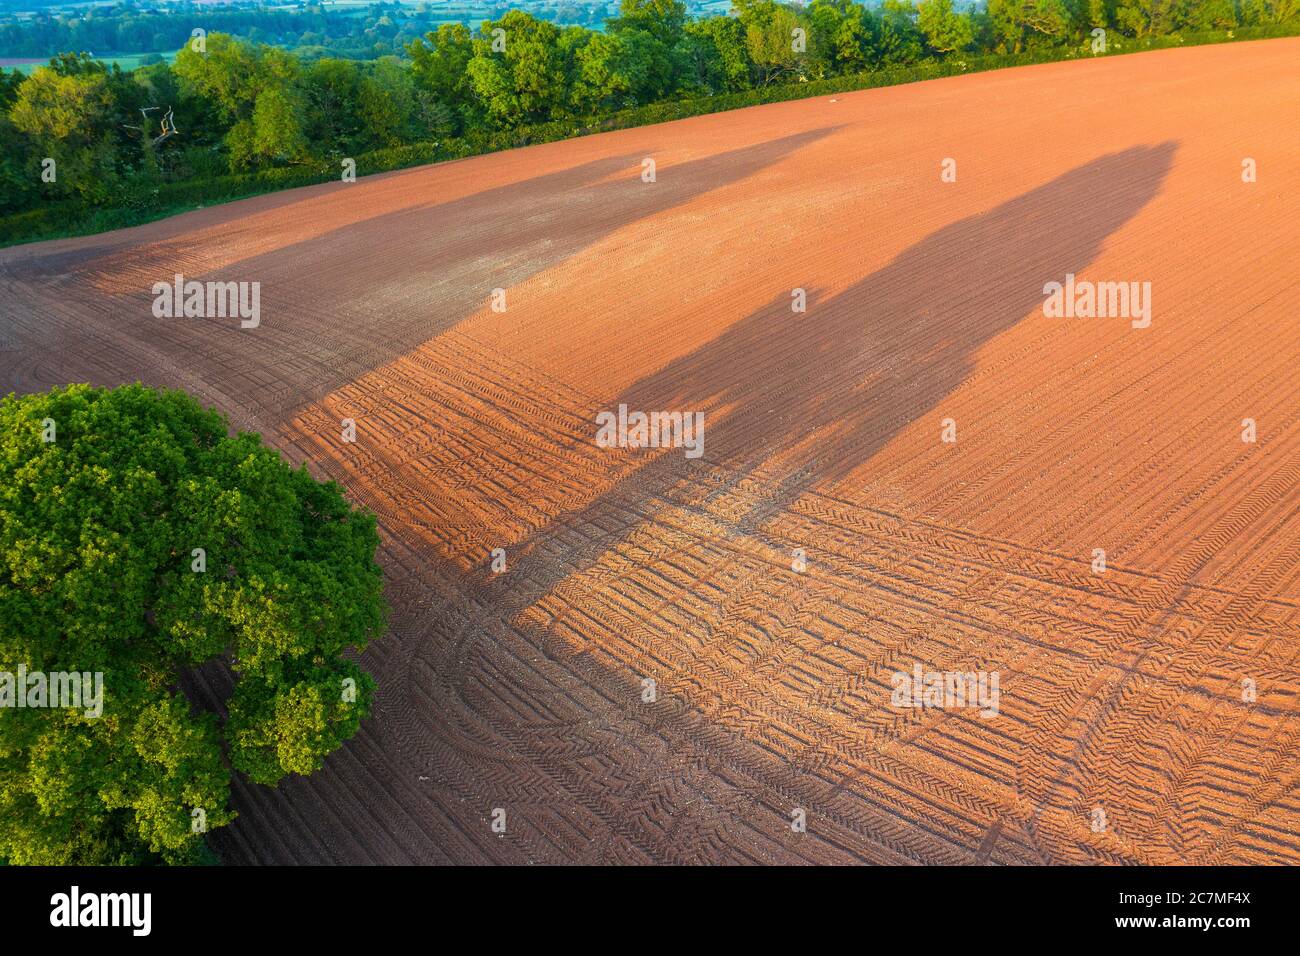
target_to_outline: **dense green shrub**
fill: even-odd
[[[194,862],[202,853],[201,831],[229,823],[230,767],[271,785],[288,773],[309,774],[358,727],[369,708],[374,683],[344,651],[361,648],[382,629],[384,616],[374,517],[351,509],[336,485],[318,483],[303,469],[292,469],[254,433],[229,434],[227,420],[183,394],[134,385],[111,390],[75,385],[40,394],[0,399],[0,702],[0,856],[19,864]],[[83,707],[15,706],[18,672],[102,674],[100,714]],[[227,663],[236,678],[226,720],[196,710],[177,687],[189,670],[214,661]]]

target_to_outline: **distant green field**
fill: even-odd
[[[141,65],[141,60],[151,54],[143,53],[97,56],[93,58],[98,62],[109,64],[117,64],[122,70],[127,71],[135,69]],[[0,68],[7,69],[15,69],[25,74],[29,74],[37,67],[49,64],[47,59],[26,63],[12,63],[13,58],[0,58]],[[170,62],[175,59],[176,51],[159,51],[158,54],[166,61]]]

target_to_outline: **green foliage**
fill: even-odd
[[[442,24],[435,33],[430,33],[422,40],[416,39],[407,49],[411,59],[414,84],[420,94],[422,111],[436,116],[441,123],[443,115],[435,111],[434,103],[453,116],[451,133],[460,132],[482,112],[475,96],[467,67],[474,54],[473,37],[463,24]]]
[[[1005,49],[1014,53],[1020,52],[1028,44],[1046,39],[1054,41],[1062,39],[1066,34],[1070,16],[1064,0],[988,0],[988,13],[993,23],[995,31]],[[1158,3],[1163,3],[1167,0],[1153,0]]]
[[[593,35],[576,53],[577,75],[573,85],[572,101],[580,114],[588,115],[651,102],[666,95],[673,85],[675,65],[668,47],[650,31],[622,30],[617,32]]]
[[[850,0],[813,0],[807,14],[809,49],[809,68],[816,77],[821,78],[858,72],[865,68],[870,47],[870,32],[865,10]]]
[[[47,186],[54,196],[75,194],[90,202],[102,201],[111,195],[118,178],[114,147],[113,124],[117,114],[108,75],[102,70],[78,70],[74,62],[72,70],[65,64],[49,68],[38,68],[19,88],[7,117],[14,130],[27,136],[34,152],[27,171],[32,183],[38,181],[41,161],[48,157],[55,162],[55,180]]]
[[[1193,32],[1200,32],[1217,29],[1227,29],[1235,27],[1238,23],[1237,12],[1232,0],[1183,0],[1180,9],[1179,19],[1180,25]]]
[[[390,1],[366,8],[355,5],[254,6],[250,4],[147,4],[145,10],[133,3],[68,6],[33,17],[13,17],[0,24],[0,53],[17,57],[46,57],[64,50],[125,51],[175,51],[189,41],[194,26],[235,36],[250,42],[275,43],[302,55],[365,59],[397,54],[414,38],[433,30],[450,15],[446,5],[399,5]],[[546,9],[538,13],[560,24],[600,25],[609,6],[587,0]],[[504,2],[495,15],[510,6]]]
[[[225,139],[232,171],[273,163],[300,161],[307,152],[305,104],[299,86],[301,68],[298,59],[275,47],[247,45],[225,34],[214,33],[206,37],[206,50],[200,52],[188,44],[178,53],[173,69],[180,81],[180,92],[201,98],[212,104],[218,117],[229,125]]]
[[[232,166],[237,168],[241,165],[254,166],[259,161],[294,162],[305,158],[308,151],[308,143],[303,131],[303,108],[301,100],[294,90],[271,87],[261,92],[256,99],[251,120],[251,154],[238,158],[232,154]]]
[[[611,31],[633,31],[647,33],[668,48],[673,47],[682,37],[686,20],[686,5],[680,0],[620,0],[620,17],[610,22]]]
[[[954,13],[951,0],[922,0],[918,5],[917,25],[930,49],[939,54],[944,54],[963,50],[973,42],[974,34],[971,18]]]
[[[320,45],[302,57],[251,40],[276,34],[250,27],[248,40],[210,30],[202,52],[185,43],[172,65],[158,62],[130,73],[107,69],[85,54],[61,54],[29,77],[0,75],[0,240],[126,224],[161,210],[339,176],[339,157],[357,158],[359,170],[383,168],[397,156],[455,156],[594,129],[636,109],[664,115],[698,98],[714,100],[758,91],[755,103],[811,93],[811,83],[844,79],[851,88],[879,85],[913,67],[917,76],[939,75],[950,59],[963,71],[974,62],[1037,62],[1087,54],[1093,27],[1109,31],[1108,53],[1182,43],[1192,34],[1206,43],[1251,35],[1291,35],[1300,27],[1300,0],[989,0],[985,9],[957,10],[953,0],[887,0],[870,8],[852,0],[812,0],[807,6],[774,0],[737,0],[731,15],[688,19],[682,0],[622,0],[604,32],[556,24],[514,9],[472,31],[463,24],[445,23],[420,35],[402,31],[416,13],[388,4],[365,13],[367,56],[399,49],[407,55],[366,61],[328,56],[332,15],[313,8],[283,15],[316,26],[301,37]],[[57,161],[57,180],[41,181],[44,158]],[[230,11],[232,22],[245,23],[258,12]]]
[[[307,67],[303,76],[304,102],[311,142],[343,149],[349,153],[362,130],[362,117],[360,113],[360,100],[362,88],[362,72],[355,62],[335,59],[322,59]]]
[[[221,118],[231,122],[249,117],[258,94],[272,78],[262,66],[261,48],[242,43],[227,35],[217,33],[207,37],[206,51],[200,52],[188,43],[179,51],[172,68],[185,91],[201,97],[214,106]]]
[[[883,0],[878,17],[868,13],[872,42],[871,58],[873,62],[882,66],[897,66],[913,64],[920,60],[923,54],[921,35],[916,25],[917,11],[908,0]]]
[[[739,19],[730,17],[716,17],[689,23],[685,30],[684,44],[691,88],[711,94],[742,91],[750,88],[750,67],[746,45],[745,31]]]
[[[473,94],[484,106],[487,116],[504,128],[545,119],[554,114],[563,114],[566,104],[566,69],[558,45],[561,32],[556,26],[518,10],[511,10],[498,21],[485,21],[480,29],[481,38],[473,40],[473,55],[465,67]]]
[[[9,115],[16,128],[32,137],[39,146],[55,148],[62,147],[73,149],[89,147],[102,138],[114,108],[106,74],[102,71],[78,72],[64,72],[55,67],[37,69],[19,89]]]
[[[1176,20],[1177,0],[1117,0],[1115,17],[1117,26],[1129,33],[1139,37],[1164,33],[1168,32],[1174,28]]]
[[[1241,22],[1249,26],[1284,24],[1294,23],[1300,16],[1300,0],[1241,0]]]
[[[388,56],[377,61],[370,76],[362,76],[356,106],[359,122],[358,138],[353,152],[361,152],[374,143],[386,147],[399,145],[417,138],[426,129],[435,136],[451,135],[449,129],[435,132],[433,123],[422,128],[416,121],[417,94],[412,71],[396,57]]]
[[[15,127],[7,112],[0,112],[0,216],[27,208],[38,201],[40,194],[39,166],[30,140]],[[4,90],[0,86],[0,95]]]
[[[744,30],[746,51],[753,70],[755,85],[767,86],[781,76],[797,72],[802,56],[795,48],[794,33],[801,23],[792,9],[770,0],[736,0],[737,15]]]
[[[160,392],[137,385],[110,390],[74,385],[47,393],[0,399],[0,671],[102,672],[103,715],[63,708],[0,710],[0,855],[17,864],[193,862],[202,849],[193,827],[194,809],[203,810],[208,829],[229,823],[230,770],[222,760],[222,740],[229,742],[230,764],[258,783],[273,784],[289,773],[309,774],[356,729],[368,711],[374,684],[344,652],[364,647],[382,628],[384,617],[374,518],[351,509],[335,484],[319,484],[303,469],[292,469],[253,434],[229,435],[226,419],[180,392]],[[214,714],[198,713],[177,689],[178,678],[208,661],[226,661],[237,678],[224,728]],[[202,549],[204,566],[196,570],[196,549]]]

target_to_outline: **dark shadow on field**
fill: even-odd
[[[700,476],[710,464],[724,466],[730,477],[708,487],[706,499],[725,495],[767,465],[763,497],[735,524],[737,533],[751,532],[806,491],[830,486],[864,464],[895,435],[917,420],[931,415],[936,443],[941,433],[941,402],[971,374],[975,353],[1042,303],[1044,283],[1087,268],[1109,236],[1129,221],[1156,195],[1171,166],[1177,144],[1168,142],[1102,156],[995,208],[944,227],[898,255],[891,263],[828,299],[809,289],[807,314],[794,314],[788,292],[735,324],[712,342],[638,381],[609,404],[612,411],[624,402],[629,410],[705,412],[704,458],[691,462],[679,448],[665,453],[607,449],[607,455],[646,455],[647,462],[578,513],[561,516],[526,544],[554,554],[549,537],[575,529],[626,526],[617,515],[653,514],[655,504],[679,482]],[[574,534],[574,544],[585,542],[593,560],[617,543],[617,534],[588,539]],[[556,567],[557,576],[575,571]]]
[[[66,271],[90,260],[131,251],[144,242],[177,251],[184,250],[192,241],[191,230],[209,229],[244,220],[248,217],[311,203],[356,189],[358,184],[371,185],[390,180],[411,179],[413,192],[422,189],[414,182],[433,168],[449,169],[480,157],[472,156],[427,163],[401,169],[368,174],[361,169],[356,183],[344,183],[339,180],[274,190],[173,213],[162,218],[101,233],[26,242],[0,248],[0,275],[11,264],[23,263],[24,274],[47,275]],[[574,167],[564,173],[577,172],[585,167]],[[149,237],[143,240],[139,237],[143,230]]]
[[[190,274],[182,267],[184,246],[171,245],[129,256],[129,265],[143,287],[115,299],[111,337],[125,336],[161,356],[191,356],[206,370],[195,383],[166,381],[146,356],[137,371],[114,366],[115,378],[209,389],[201,397],[228,409],[240,408],[253,424],[269,429],[291,419],[294,411],[415,349],[489,304],[493,288],[507,290],[557,265],[624,226],[688,202],[715,189],[741,181],[835,130],[828,126],[662,168],[655,184],[641,182],[641,160],[653,150],[611,157],[441,203],[436,195],[405,208],[331,229],[315,237],[202,274]],[[242,330],[237,320],[153,318],[151,283],[170,280],[179,271],[188,279],[261,282],[261,326]],[[90,329],[77,323],[62,330],[58,343],[41,343],[63,350],[83,348]],[[14,278],[37,279],[50,270],[37,259],[16,265]],[[90,260],[85,267],[103,273],[106,265]],[[119,364],[124,351],[112,349]]]
[[[393,631],[365,655],[381,687],[374,717],[311,780],[289,780],[277,794],[236,781],[236,804],[247,816],[213,836],[227,862],[732,862],[849,861],[967,862],[975,849],[936,834],[927,851],[957,858],[921,859],[918,851],[893,850],[879,833],[897,830],[901,816],[842,787],[815,789],[819,781],[760,742],[724,726],[669,684],[655,709],[639,706],[638,673],[617,664],[623,644],[576,649],[544,614],[528,615],[565,583],[580,578],[661,509],[677,484],[725,468],[718,484],[696,483],[691,494],[720,497],[761,471],[761,495],[735,520],[736,534],[757,531],[768,517],[806,491],[827,487],[862,465],[909,424],[931,415],[937,442],[942,402],[969,376],[979,349],[1039,307],[1044,283],[1087,268],[1107,240],[1157,195],[1172,163],[1176,145],[1167,143],[1099,157],[1004,204],[936,231],[845,291],[829,297],[810,289],[808,313],[794,314],[787,294],[733,324],[717,338],[628,387],[608,408],[705,411],[705,458],[691,461],[677,449],[658,456],[609,448],[604,455],[645,455],[644,463],[585,505],[554,515],[535,535],[510,547],[510,573],[496,577],[393,547],[388,565]],[[834,799],[849,822],[838,844],[731,839],[765,813],[772,832],[788,830],[787,805],[812,806]],[[486,808],[509,805],[519,824],[500,840],[487,835]],[[595,620],[603,609],[581,606],[581,591],[565,596]],[[762,708],[735,698],[723,704],[736,712]]]
[[[767,520],[806,492],[832,486],[867,462],[900,431],[923,419],[939,441],[943,401],[971,375],[977,351],[1041,306],[1044,283],[1087,269],[1106,242],[1157,195],[1172,165],[1176,144],[1170,142],[1104,155],[981,214],[958,221],[927,236],[880,269],[833,297],[810,290],[807,313],[794,314],[788,292],[732,325],[719,337],[629,386],[607,409],[706,412],[704,459],[688,460],[679,448],[662,453],[606,449],[606,455],[644,455],[646,461],[582,508],[554,516],[545,528],[516,546],[510,575],[484,575],[468,594],[478,624],[448,628],[451,642],[423,659],[432,673],[478,655],[494,673],[500,655],[540,653],[553,664],[562,686],[536,699],[552,701],[569,692],[589,710],[566,710],[553,726],[520,728],[480,711],[483,728],[532,750],[534,767],[551,767],[544,755],[585,744],[625,771],[623,781],[595,792],[634,816],[647,812],[664,771],[641,756],[649,748],[676,762],[684,754],[707,763],[722,734],[737,801],[758,802],[797,793],[798,806],[835,798],[844,817],[870,821],[841,841],[857,859],[889,859],[872,834],[898,820],[773,754],[762,742],[719,726],[695,702],[679,699],[671,717],[623,702],[638,700],[637,667],[612,664],[627,648],[614,638],[594,649],[572,643],[591,620],[624,620],[631,608],[600,591],[628,560],[603,561],[675,499],[695,508],[726,495],[751,496],[739,515],[732,511],[725,534],[758,534]],[[649,850],[663,860],[701,863],[723,845],[730,858],[743,856],[743,838],[734,846],[715,834],[740,823],[720,799],[718,813],[688,826],[694,845],[665,840]],[[663,628],[695,619],[700,592],[653,614]],[[720,569],[703,544],[691,558]],[[620,735],[582,730],[582,726],[621,727]],[[672,674],[665,674],[667,693],[682,694]],[[564,606],[565,626],[548,615]],[[743,710],[752,705],[733,697],[728,703]],[[710,779],[703,792],[715,793],[718,781]],[[788,848],[790,860],[810,851]],[[709,652],[731,661],[725,648]],[[765,604],[745,593],[746,605]],[[546,602],[561,589],[564,601]],[[476,643],[486,629],[491,643]],[[683,797],[678,813],[694,802]],[[585,605],[593,597],[608,607]]]

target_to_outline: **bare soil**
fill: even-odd
[[[239,821],[215,836],[226,860],[247,863],[531,862],[1300,863],[1300,259],[1300,40],[1282,39],[1038,66],[748,109],[251,199],[123,231],[0,251],[0,391],[137,380],[191,390],[378,513],[393,621],[364,657],[381,684],[374,717],[318,774],[273,789],[238,784]],[[597,447],[594,416],[623,402],[632,410],[704,411],[705,454]],[[155,319],[152,285],[187,278],[261,282],[261,326],[243,330],[236,319]],[[891,707],[892,673],[922,669],[999,673],[1000,712]],[[1151,282],[1152,322],[1044,316],[1043,285],[1078,280]],[[807,312],[791,311],[793,289],[807,290]],[[956,160],[957,182],[941,182],[943,159]],[[507,312],[491,310],[494,288],[506,289]],[[356,420],[356,443],[341,440],[344,418]]]

